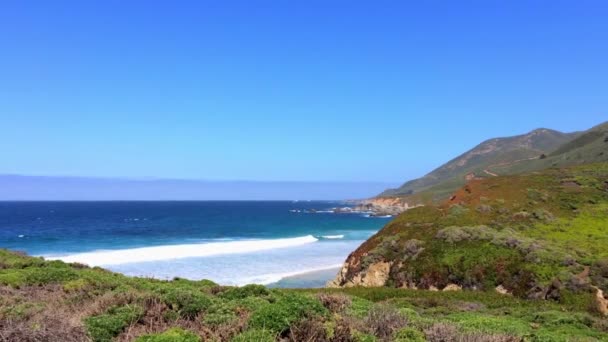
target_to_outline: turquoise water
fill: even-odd
[[[383,226],[391,218],[371,218],[362,213],[338,214],[326,212],[330,208],[344,205],[338,202],[254,201],[217,201],[185,202],[174,201],[170,202],[0,202],[0,247],[24,251],[30,254],[100,266],[129,275],[172,278],[177,276],[192,279],[211,279],[221,284],[274,283],[283,278],[307,272],[334,268],[343,262],[349,253]]]

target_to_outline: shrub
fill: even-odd
[[[44,264],[44,260],[41,258],[37,258],[29,257],[19,252],[11,251],[4,249],[0,249],[0,269],[22,269],[28,267],[41,266]]]
[[[20,269],[0,269],[0,284],[8,285],[16,288],[26,285],[42,285],[52,283],[61,283],[73,280],[78,278],[78,274],[72,269],[62,264],[55,264],[44,267],[31,267]]]
[[[365,317],[374,304],[370,301],[359,297],[353,297],[351,305],[347,310],[347,314],[354,317],[361,318]]]
[[[459,204],[454,204],[456,205],[452,205],[449,209],[449,215],[454,216],[458,216],[466,213],[470,210],[469,209]]]
[[[353,329],[352,324],[353,320],[347,320],[340,318],[335,321],[334,326],[327,326],[328,334],[331,342],[353,342],[354,340],[352,333]]]
[[[107,313],[86,318],[84,322],[88,333],[94,342],[107,342],[111,341],[113,337],[119,334],[123,329],[139,320],[143,314],[143,310],[139,306],[127,306],[111,308]]]
[[[230,342],[275,342],[275,334],[267,330],[261,329],[253,329],[244,332],[234,337]]]
[[[269,304],[268,300],[262,298],[256,297],[248,297],[246,298],[232,301],[235,308],[243,308],[250,312],[256,311],[262,307],[267,305]]]
[[[403,316],[394,308],[384,305],[375,305],[369,312],[364,321],[367,331],[383,340],[389,340],[396,331],[406,326],[408,320]]]
[[[42,267],[40,268],[36,268],[30,269],[26,276],[26,280],[27,284],[32,285],[41,285],[51,283],[58,283],[76,279],[78,276],[76,272],[73,269],[65,267]]]
[[[156,334],[146,335],[140,337],[135,340],[137,342],[200,342],[201,338],[195,334],[189,331],[184,330],[180,328],[172,328],[160,334]]]
[[[426,336],[427,341],[432,342],[443,342],[456,341],[456,337],[459,331],[452,325],[447,324],[443,323],[436,323],[424,330],[425,338]]]
[[[438,231],[436,235],[436,238],[444,240],[449,243],[453,243],[462,241],[481,240],[489,240],[493,238],[495,234],[493,230],[487,227],[488,226],[464,226],[463,227],[453,226],[444,228]]]
[[[291,324],[306,317],[310,317],[316,315],[324,315],[328,312],[319,301],[311,297],[302,294],[294,293],[285,293],[278,298],[276,302],[263,306],[253,313],[248,324],[253,328],[269,330],[278,334],[282,333],[288,330]]]
[[[396,333],[394,342],[424,342],[426,341],[425,336],[422,332],[413,328],[403,328]]]
[[[271,294],[269,290],[265,286],[252,284],[241,287],[237,287],[229,288],[225,291],[219,294],[219,297],[224,298],[230,300],[239,299],[243,299],[247,297],[269,297]]]
[[[191,319],[201,312],[204,311],[212,305],[213,301],[211,297],[194,288],[172,285],[174,286],[166,286],[160,290],[161,299],[173,309],[178,311],[180,315],[185,318]]]
[[[289,336],[289,341],[296,342],[309,341],[320,342],[324,342],[328,341],[328,338],[326,328],[323,323],[318,320],[313,318],[303,320],[291,325],[290,330]]]
[[[203,318],[203,322],[208,325],[213,326],[217,326],[228,323],[236,319],[236,315],[234,311],[234,303],[228,303],[217,301],[207,311],[207,312]]]
[[[415,260],[418,255],[423,251],[424,251],[424,247],[421,246],[424,244],[424,241],[413,239],[409,239],[411,240],[407,240],[404,244],[404,248],[405,256],[410,257],[414,260]]]
[[[482,204],[476,207],[476,211],[480,213],[488,213],[492,212],[493,209],[492,206],[486,204]]]
[[[322,293],[317,296],[318,300],[319,299],[323,306],[327,308],[330,312],[337,313],[342,311],[348,307],[352,304],[350,297],[340,294],[332,294]]]
[[[35,314],[39,312],[43,311],[45,305],[27,302],[11,305],[4,305],[0,299],[0,320],[6,319],[11,320],[26,320]]]
[[[10,286],[14,288],[18,288],[26,284],[26,273],[20,270],[15,270],[11,269],[5,270],[0,269],[0,284]]]
[[[553,214],[548,211],[544,209],[538,209],[534,211],[533,210],[532,214],[536,219],[546,221],[553,221],[555,218]]]
[[[376,337],[370,334],[364,333],[357,331],[356,331],[352,333],[353,341],[358,342],[375,342],[377,341]]]
[[[82,291],[87,288],[90,284],[84,279],[80,278],[78,279],[73,280],[66,282],[63,286],[63,290],[66,292],[77,292]]]

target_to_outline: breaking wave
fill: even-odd
[[[223,241],[194,244],[188,244],[157,246],[115,250],[102,250],[59,256],[55,255],[46,257],[46,259],[53,260],[61,260],[65,262],[77,262],[93,266],[100,266],[166,260],[196,257],[202,257],[231,254],[247,253],[293,247],[313,243],[319,240],[311,235],[301,237],[276,239]]]

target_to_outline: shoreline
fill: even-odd
[[[331,280],[334,279],[341,269],[342,265],[333,265],[333,266],[316,269],[287,275],[275,282],[264,285],[270,288],[321,288],[325,287],[326,283]]]

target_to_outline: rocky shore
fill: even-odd
[[[405,199],[397,197],[380,197],[358,201],[354,209],[354,210],[371,212],[377,216],[384,216],[388,215],[395,216],[409,209],[414,208],[421,205],[413,205],[407,202]]]

